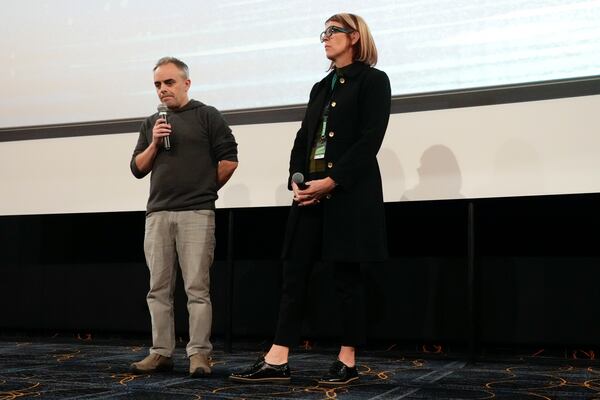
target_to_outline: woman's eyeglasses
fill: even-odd
[[[324,43],[325,39],[329,39],[334,33],[350,33],[354,31],[355,30],[343,28],[335,26],[329,26],[327,29],[320,34],[320,41]]]

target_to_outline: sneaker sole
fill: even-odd
[[[333,386],[340,385],[345,385],[359,379],[359,377],[354,377],[342,382],[330,382],[326,381],[318,380],[318,384],[327,385],[335,385]]]
[[[230,376],[229,378],[231,381],[245,383],[290,383],[291,379],[292,378],[250,378],[234,377]]]

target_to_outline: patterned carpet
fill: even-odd
[[[269,384],[241,385],[227,381],[229,372],[253,362],[259,355],[258,351],[237,349],[231,354],[226,354],[218,344],[212,358],[213,375],[202,379],[192,379],[187,376],[188,366],[183,347],[178,347],[174,356],[175,371],[167,374],[133,376],[127,372],[127,365],[146,356],[147,347],[121,341],[105,341],[100,343],[89,338],[17,340],[13,338],[5,338],[0,343],[0,400],[35,398],[54,399],[404,399],[600,399],[600,365],[595,361],[593,352],[562,352],[554,354],[541,350],[529,355],[520,355],[488,357],[476,363],[468,363],[458,357],[450,357],[438,348],[401,351],[394,348],[362,352],[359,360],[360,382],[351,385],[332,389],[317,385],[315,380],[325,372],[335,355],[333,348],[298,350],[290,359],[293,377],[290,385],[273,385]],[[249,349],[261,349],[260,345],[245,345]]]

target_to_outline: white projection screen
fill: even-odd
[[[168,54],[181,58],[191,67],[192,97],[225,111],[304,104],[312,84],[324,75],[328,66],[318,39],[325,19],[335,12],[348,11],[362,15],[370,25],[379,50],[379,68],[389,73],[394,96],[600,75],[600,1],[459,1],[300,1],[276,2],[271,0],[203,1],[23,1],[6,6],[0,33],[4,70],[0,77],[5,96],[0,97],[0,129],[144,117],[155,111],[157,101],[152,84],[152,68],[157,59]],[[600,192],[599,122],[600,96],[594,95],[518,103],[393,114],[380,157],[386,201],[453,199]],[[129,173],[128,162],[138,134],[133,133],[0,142],[0,215],[144,210],[148,191],[148,179],[138,181]],[[251,207],[288,205],[291,199],[284,186],[290,148],[299,122],[231,126],[240,145],[240,166],[229,184],[221,191],[218,207]]]
[[[4,7],[0,38],[3,57],[2,88],[12,95],[0,97],[0,127],[33,125],[140,117],[152,112],[156,106],[151,71],[156,60],[165,55],[177,56],[188,63],[192,71],[192,96],[223,110],[305,103],[312,84],[322,77],[328,65],[318,38],[327,17],[339,11],[351,11],[363,16],[370,25],[380,53],[379,67],[389,74],[395,95],[593,75],[600,73],[600,1],[512,0],[359,0],[337,1],[298,0],[205,0],[201,1],[111,0],[21,0]]]

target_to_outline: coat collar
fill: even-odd
[[[370,68],[370,66],[364,63],[359,61],[355,61],[355,62],[344,67],[339,69],[334,69],[329,72],[323,79],[319,84],[323,86],[330,84],[333,75],[335,72],[338,76],[338,78],[344,77],[345,78],[352,78],[356,77],[366,70]]]
[[[343,77],[352,78],[357,76],[370,66],[360,61],[356,61],[351,64],[339,69],[335,70],[338,76],[339,77]]]

